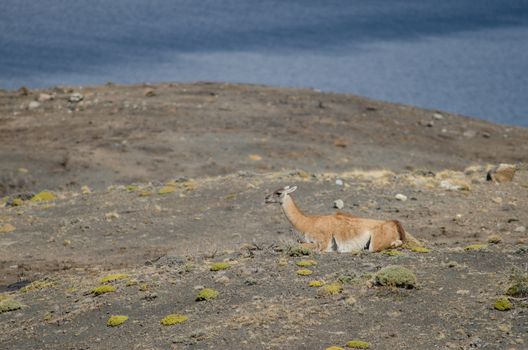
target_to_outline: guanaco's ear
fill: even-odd
[[[284,192],[288,194],[292,193],[293,192],[297,189],[297,186],[293,186],[293,187],[286,186],[284,189]]]

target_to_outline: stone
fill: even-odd
[[[488,181],[493,181],[497,183],[511,182],[512,181],[516,171],[517,170],[515,165],[502,163],[488,171],[486,179]]]
[[[28,107],[30,110],[35,109],[39,107],[40,107],[41,104],[37,101],[31,101],[28,105]]]
[[[334,208],[341,209],[345,208],[344,207],[344,204],[343,200],[339,199],[337,200],[335,200],[333,204],[334,206]]]
[[[407,200],[407,196],[404,195],[399,193],[400,194],[396,194],[395,197],[397,200],[401,201],[405,201]]]
[[[343,186],[344,185],[344,181],[341,179],[336,179],[335,184],[339,186]]]
[[[519,226],[515,228],[514,231],[515,232],[520,233],[524,233],[526,231],[526,227],[524,226]]]
[[[73,93],[69,96],[68,101],[72,103],[76,103],[81,101],[85,98],[84,97],[82,94],[78,93]]]
[[[433,116],[434,119],[439,120],[443,120],[444,118],[444,116],[442,114],[438,113],[434,113]]]
[[[54,96],[50,94],[45,93],[41,93],[40,95],[39,93],[38,101],[41,102],[46,102],[54,99]]]

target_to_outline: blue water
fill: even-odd
[[[363,0],[321,1],[299,0],[164,0],[0,0],[0,88],[37,87],[96,84],[112,81],[121,83],[171,81],[177,82],[203,80],[257,83],[296,87],[311,87],[327,91],[344,92],[479,117],[496,122],[528,126],[528,0]]]

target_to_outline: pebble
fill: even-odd
[[[406,196],[402,194],[399,193],[395,195],[395,198],[400,201],[405,201],[407,200],[407,196]]]
[[[28,107],[30,110],[35,109],[39,107],[40,107],[41,104],[39,102],[35,101],[31,101],[28,106]]]
[[[443,120],[444,118],[444,116],[442,114],[438,113],[434,113],[433,116],[434,119],[439,120]]]
[[[522,233],[526,231],[526,227],[524,226],[519,226],[515,228],[514,231],[515,232]]]
[[[69,96],[68,100],[69,102],[76,103],[81,101],[85,98],[84,97],[82,94],[78,93],[73,93]]]
[[[344,204],[343,200],[339,199],[337,200],[335,200],[333,206],[334,204],[334,208],[341,209],[345,208],[344,207]]]
[[[335,184],[339,186],[343,186],[344,185],[344,181],[341,179],[336,179]]]

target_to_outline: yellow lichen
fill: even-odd
[[[0,233],[8,233],[12,232],[16,230],[16,227],[8,223],[7,224],[1,225],[0,228]]]
[[[142,291],[148,291],[149,289],[149,285],[146,283],[142,283],[141,285],[140,283],[139,290]]]
[[[6,312],[14,311],[19,309],[23,307],[24,305],[16,300],[7,298],[9,299],[0,300],[0,314]]]
[[[39,290],[47,288],[51,288],[55,285],[53,281],[44,279],[44,280],[35,281],[27,285],[21,289],[21,292],[27,292],[35,290]]]
[[[198,293],[195,300],[198,301],[202,301],[215,299],[218,297],[219,293],[219,292],[211,288],[204,288]]]
[[[42,191],[33,196],[30,200],[34,202],[49,201],[56,199],[56,195],[51,192],[47,191]]]
[[[96,296],[107,293],[116,291],[116,287],[115,287],[111,285],[103,285],[92,289],[92,293]]]
[[[163,186],[163,187],[159,189],[158,194],[167,194],[172,193],[176,191],[176,187],[172,186]]]
[[[2,205],[6,203],[7,203],[8,199],[9,201],[9,196],[5,196],[1,198],[0,199],[0,205]]]
[[[112,282],[113,281],[125,279],[129,277],[128,274],[118,273],[114,274],[110,274],[100,278],[99,282],[102,283]]]
[[[422,253],[427,253],[431,251],[430,249],[423,247],[415,246],[417,247],[412,247],[409,249],[413,252]]]
[[[476,251],[481,250],[487,248],[487,245],[485,244],[472,244],[474,245],[469,245],[465,247],[464,246],[464,250],[469,251]]]
[[[415,287],[417,283],[416,277],[414,273],[408,269],[402,266],[394,265],[390,265],[380,270],[375,274],[374,279],[375,283],[379,285],[386,286],[406,288],[410,289]]]
[[[345,350],[341,347],[337,346],[331,346],[325,349],[326,350]]]
[[[346,346],[350,348],[361,349],[369,349],[370,347],[370,343],[364,341],[358,340],[353,340],[346,343]]]
[[[297,275],[303,276],[307,276],[312,274],[314,272],[308,269],[300,269],[296,271]]]
[[[85,185],[81,187],[81,190],[82,194],[90,194],[92,192],[90,188],[87,186]]]
[[[217,263],[213,263],[210,267],[210,271],[216,271],[225,270],[231,268],[231,266],[229,263],[225,262],[215,262]]]
[[[339,282],[335,282],[330,284],[322,286],[319,290],[318,293],[323,296],[334,295],[341,293],[343,289],[342,284]]]
[[[501,311],[506,311],[510,310],[513,306],[508,297],[500,297],[495,301],[494,306],[495,309]]]
[[[128,320],[129,318],[128,316],[122,315],[112,315],[107,321],[107,326],[112,327],[118,326],[122,324]]]
[[[172,314],[165,316],[160,322],[162,325],[167,326],[178,324],[182,323],[188,320],[188,316],[177,314]]]
[[[317,280],[313,280],[308,283],[308,286],[313,287],[320,287],[324,285],[324,281]]]
[[[139,186],[135,185],[127,185],[126,188],[127,191],[135,191],[139,190]]]
[[[300,267],[307,267],[312,266],[317,264],[316,261],[312,260],[301,260],[297,262],[296,261],[296,265]]]

